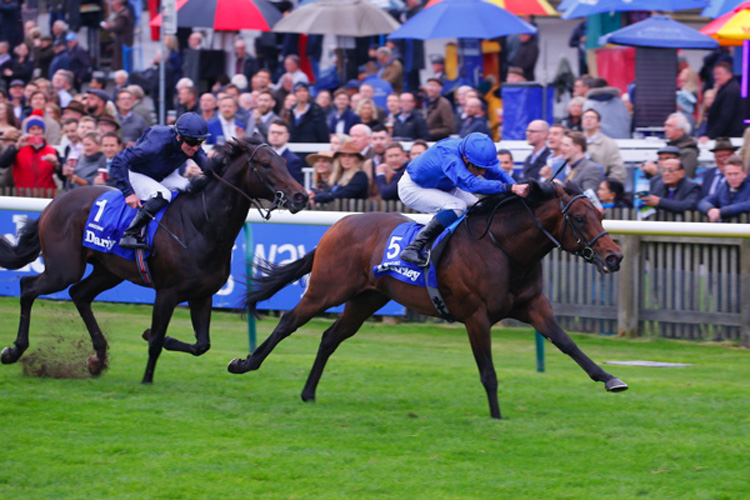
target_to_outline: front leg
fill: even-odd
[[[559,324],[556,319],[551,305],[546,296],[539,294],[514,313],[512,317],[531,324],[537,331],[551,341],[556,347],[576,361],[594,381],[604,382],[607,391],[620,392],[628,389],[627,384],[605,371],[585,354],[580,349]]]
[[[157,292],[152,315],[152,325],[149,338],[149,356],[145,373],[143,378],[142,383],[149,384],[153,382],[153,377],[156,363],[164,345],[166,331],[175,307],[180,301],[173,292],[162,290],[158,290]]]
[[[492,358],[490,324],[489,318],[484,310],[480,310],[465,321],[465,324],[469,338],[472,350],[480,375],[480,380],[486,391],[492,418],[502,419],[499,405],[497,391],[498,385],[497,378]]]
[[[191,314],[191,319],[196,339],[196,343],[190,344],[168,336],[165,337],[164,346],[165,350],[184,352],[199,356],[207,352],[210,348],[209,328],[212,309],[212,296],[206,297],[189,301],[189,305]]]

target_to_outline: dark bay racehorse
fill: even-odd
[[[449,241],[438,268],[439,289],[451,314],[465,324],[482,383],[486,391],[492,417],[501,418],[497,394],[497,379],[491,355],[490,326],[505,318],[514,318],[530,324],[578,363],[593,380],[603,382],[608,391],[626,391],[627,384],[603,370],[583,353],[558,324],[549,301],[543,294],[541,259],[556,246],[581,255],[604,273],[617,271],[622,257],[620,249],[603,229],[600,214],[576,186],[532,183],[531,194],[526,202],[516,197],[498,196],[487,198],[474,207]],[[345,303],[344,312],[323,335],[315,361],[302,394],[303,401],[314,401],[317,386],[327,361],[342,341],[354,335],[366,319],[392,299],[422,314],[438,316],[425,290],[385,276],[374,279],[372,268],[380,263],[388,237],[396,226],[409,220],[398,214],[372,213],[345,217],[327,231],[316,248],[300,259],[282,267],[265,267],[246,298],[250,308],[270,297],[286,285],[311,272],[308,289],[297,306],[285,314],[269,338],[249,357],[230,361],[228,370],[234,374],[258,369],[277,344],[314,316],[333,306]]]
[[[156,294],[153,311],[149,340],[149,356],[143,382],[151,384],[157,359],[163,348],[201,355],[210,348],[209,327],[213,295],[224,285],[230,273],[231,251],[251,205],[257,199],[273,200],[273,207],[284,206],[294,213],[305,207],[308,197],[302,186],[291,177],[282,158],[269,146],[253,139],[246,139],[225,146],[211,163],[207,174],[192,191],[179,195],[168,208],[161,222],[167,231],[160,227],[154,238],[155,251],[149,261]],[[139,284],[144,283],[135,263],[111,253],[102,253],[82,246],[83,229],[93,203],[108,187],[76,188],[54,199],[37,220],[29,221],[21,231],[17,245],[13,246],[3,238],[0,242],[0,265],[9,269],[17,269],[36,259],[41,251],[45,262],[45,271],[39,275],[22,277],[20,282],[21,316],[15,347],[3,349],[0,359],[3,364],[15,363],[27,348],[31,308],[34,300],[40,295],[57,292],[71,285],[70,294],[91,336],[95,352],[87,361],[91,374],[98,375],[106,366],[107,343],[93,315],[91,303],[96,296],[126,280]],[[174,308],[185,300],[189,304],[196,343],[188,344],[165,336]],[[92,273],[82,280],[87,262],[93,265]]]

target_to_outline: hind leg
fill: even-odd
[[[107,342],[94,316],[91,306],[93,299],[104,291],[113,288],[123,281],[123,280],[107,270],[103,265],[96,264],[91,274],[86,278],[70,288],[70,295],[79,312],[90,335],[95,353],[88,358],[88,370],[94,376],[100,375],[107,365]]]
[[[343,313],[332,326],[327,329],[323,334],[315,361],[301,395],[303,401],[314,401],[316,389],[328,360],[342,342],[356,333],[366,319],[387,303],[389,299],[378,292],[370,291],[358,295],[347,302]]]
[[[13,347],[5,347],[0,355],[0,361],[4,364],[11,364],[16,362],[29,346],[28,338],[32,305],[36,298],[41,295],[57,292],[64,289],[81,278],[84,268],[83,264],[78,265],[74,263],[55,267],[52,262],[48,262],[45,271],[38,275],[22,277],[20,281],[20,296],[21,312],[17,337]],[[53,269],[62,271],[56,272],[50,272]]]

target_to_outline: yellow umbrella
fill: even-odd
[[[726,14],[719,17],[709,23],[700,30],[700,32],[715,39],[723,46],[739,46],[743,45],[743,41],[750,39],[750,2],[745,2]]]

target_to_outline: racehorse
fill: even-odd
[[[143,383],[152,383],[156,362],[163,348],[200,355],[210,348],[209,328],[213,296],[225,283],[230,273],[231,252],[252,203],[260,210],[257,198],[274,201],[266,214],[282,205],[294,213],[306,207],[308,197],[304,189],[289,174],[285,161],[269,146],[251,137],[223,146],[209,164],[205,177],[194,183],[193,189],[177,197],[167,209],[154,238],[154,252],[149,260],[153,286],[156,290],[150,331],[143,332],[149,343],[149,355]],[[45,262],[45,271],[39,275],[22,277],[20,281],[21,314],[15,347],[3,349],[0,358],[3,364],[15,363],[28,347],[30,315],[33,302],[40,295],[57,292],[73,284],[69,292],[90,334],[95,352],[88,360],[88,370],[98,376],[107,364],[107,343],[92,312],[91,303],[96,296],[126,280],[143,285],[143,279],[135,263],[112,253],[102,253],[82,246],[83,231],[92,205],[107,187],[85,187],[72,190],[54,199],[36,220],[30,221],[21,229],[16,247],[3,238],[0,242],[0,266],[10,269],[17,269],[36,259],[41,251]],[[189,305],[196,343],[190,344],[165,336],[174,308],[185,300]],[[82,280],[87,263],[94,265],[91,274]]]
[[[448,243],[437,271],[439,290],[452,316],[466,326],[471,346],[488,399],[491,417],[501,419],[497,393],[497,379],[491,355],[490,326],[505,318],[512,318],[528,323],[577,362],[594,381],[604,382],[607,391],[619,392],[629,387],[621,380],[607,373],[584,354],[558,324],[549,301],[543,294],[542,258],[556,246],[577,254],[595,265],[600,273],[617,272],[622,256],[620,249],[603,229],[600,214],[575,184],[560,185],[531,183],[531,193],[526,201],[515,196],[499,195],[486,198],[471,209]],[[287,285],[311,272],[308,288],[298,305],[284,315],[272,334],[248,358],[232,360],[227,368],[233,374],[258,369],[277,344],[314,316],[334,306],[346,303],[343,313],[323,334],[314,364],[302,393],[303,401],[314,401],[317,386],[327,361],[342,341],[354,335],[366,319],[392,299],[422,314],[438,315],[425,289],[401,282],[389,276],[374,277],[373,267],[379,264],[391,231],[409,219],[397,214],[371,213],[344,217],[327,231],[316,248],[297,261],[281,266],[264,265],[245,299],[251,309]]]

